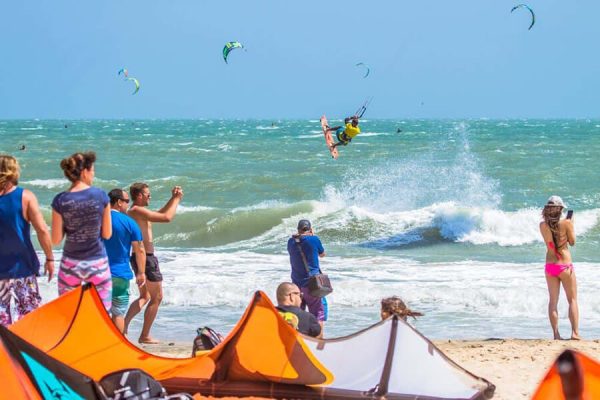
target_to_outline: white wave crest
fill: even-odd
[[[66,187],[68,186],[68,181],[65,179],[36,179],[28,181],[23,181],[22,184],[27,185],[46,188],[50,189]]]
[[[213,210],[213,208],[212,207],[200,206],[186,206],[179,204],[177,207],[177,213],[182,213],[199,212],[211,210]]]

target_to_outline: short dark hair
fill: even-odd
[[[306,232],[311,230],[311,222],[307,219],[303,219],[298,222],[298,227],[297,225],[298,232]]]
[[[129,190],[132,201],[135,201],[139,194],[141,194],[145,188],[148,188],[148,184],[140,182],[136,182],[131,185]]]
[[[119,188],[114,188],[116,189],[112,189],[108,194],[108,198],[109,196],[111,206],[115,205],[116,204],[118,200],[123,200],[123,190]]]

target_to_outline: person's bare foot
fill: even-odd
[[[562,340],[562,338],[559,333],[555,333],[554,336],[554,340]]]
[[[571,340],[581,340],[581,337],[577,334],[573,333],[571,336]]]
[[[142,344],[160,344],[160,341],[151,337],[147,337],[143,338],[141,336],[138,340],[139,343]]]

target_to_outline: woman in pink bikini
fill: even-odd
[[[572,329],[571,340],[579,340],[578,322],[579,316],[577,300],[577,287],[576,278],[568,245],[575,246],[575,234],[572,220],[569,215],[561,220],[562,212],[565,206],[560,196],[551,196],[544,208],[542,214],[544,220],[540,224],[540,230],[547,248],[545,270],[547,284],[549,295],[548,313],[555,340],[561,339],[558,328],[558,315],[557,306],[559,298],[561,282],[565,291],[569,305],[569,318]]]

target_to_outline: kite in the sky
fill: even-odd
[[[131,81],[133,81],[135,85],[135,89],[132,95],[134,95],[139,92],[140,87],[140,85],[139,81],[135,78],[126,78],[126,80]]]
[[[364,78],[365,78],[369,75],[370,71],[370,70],[369,66],[362,62],[360,62],[355,65],[357,67],[361,66],[365,69],[365,73],[363,77]]]
[[[128,70],[125,68],[123,68],[118,71],[118,76],[124,75],[124,78],[127,78],[128,76]]]
[[[227,63],[227,59],[230,52],[235,49],[237,48],[241,48],[245,47],[240,43],[235,41],[234,41],[226,43],[223,49],[223,57],[225,62]]]
[[[528,5],[524,4],[520,4],[516,6],[515,6],[511,9],[511,13],[515,11],[516,9],[520,8],[524,8],[528,10],[531,14],[531,23],[528,29],[529,30],[534,26],[535,22],[535,14],[534,12]]]

